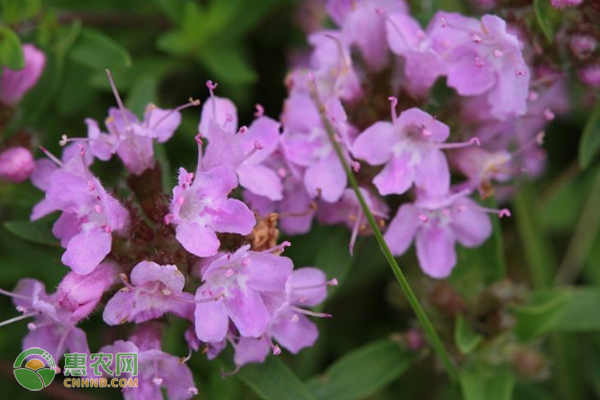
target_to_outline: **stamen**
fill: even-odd
[[[24,300],[31,300],[31,297],[11,292],[1,289],[0,290],[0,294],[2,294],[6,296]]]
[[[160,123],[161,123],[173,114],[173,113],[178,112],[187,108],[195,106],[199,106],[201,104],[200,100],[196,99],[190,98],[188,99],[188,103],[186,103],[177,107],[176,108],[171,110],[154,124],[151,129],[156,129]]]
[[[479,146],[481,145],[480,140],[476,137],[470,139],[470,140],[466,142],[446,143],[439,143],[435,145],[440,149],[453,149],[467,147],[473,145]]]
[[[254,114],[255,117],[258,118],[262,117],[264,114],[264,107],[260,104],[256,103],[258,104],[255,105],[256,111]]]
[[[61,167],[63,166],[63,162],[48,151],[45,147],[41,146],[39,146],[40,150],[53,162],[59,167]]]
[[[126,130],[130,128],[130,123],[127,118],[126,111],[126,110],[120,97],[113,78],[112,74],[109,69],[106,69],[106,71],[110,85],[116,100],[126,126]]]
[[[241,126],[238,131],[237,133],[238,135],[242,135],[246,133],[247,133],[248,129],[246,126]]]
[[[398,100],[395,96],[391,96],[387,98],[391,103],[391,111],[392,121],[395,123],[397,121],[398,117],[397,113],[396,108],[398,104]]]
[[[309,310],[302,309],[294,306],[290,306],[290,310],[291,309],[299,313],[315,317],[327,318],[331,318],[332,316],[331,314],[314,312]]]
[[[180,358],[180,364],[183,364],[187,362],[191,358],[192,354],[192,349],[188,347],[188,355],[184,357]]]
[[[127,289],[131,290],[135,290],[135,287],[131,285],[129,279],[125,273],[121,273],[118,275],[121,281]]]
[[[546,108],[543,113],[547,121],[551,121],[555,118],[555,114],[548,108]]]
[[[349,252],[352,257],[353,254],[353,249],[358,235],[359,229],[363,215],[360,211],[359,214],[354,222],[351,236],[349,244]]]
[[[269,249],[261,251],[260,253],[273,253],[279,251],[284,251],[285,247],[291,246],[291,243],[288,241],[283,241],[283,242]]]
[[[351,166],[354,171],[354,172],[359,173],[361,166],[361,164],[357,161],[352,161],[351,164]]]
[[[152,380],[153,384],[157,386],[160,386],[162,384],[163,380],[163,379],[158,377],[154,377]]]
[[[210,93],[210,96],[213,101],[212,103],[212,107],[213,121],[216,121],[216,99],[214,94],[214,90],[216,89],[218,85],[217,83],[213,83],[211,80],[207,80],[206,85]]]
[[[187,393],[190,394],[195,395],[193,396],[198,395],[199,392],[197,388],[195,387],[190,387],[186,389]]]
[[[37,314],[37,312],[29,312],[31,313],[24,314],[20,316],[14,317],[10,319],[0,322],[0,327],[11,324],[11,323],[19,321],[33,316]]]
[[[339,281],[335,278],[331,279],[331,280],[327,281],[322,284],[311,285],[307,286],[295,286],[291,289],[294,291],[302,290],[306,290],[320,288],[324,286],[337,286]]]

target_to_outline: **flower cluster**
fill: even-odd
[[[392,215],[384,237],[395,255],[403,254],[414,239],[422,271],[435,278],[448,277],[456,263],[455,243],[468,247],[480,246],[491,234],[490,213],[506,217],[510,211],[483,207],[470,197],[475,192],[484,200],[495,193],[503,197],[511,192],[510,180],[524,174],[535,175],[543,168],[542,131],[555,114],[564,111],[564,85],[560,77],[548,69],[529,67],[530,54],[520,40],[518,30],[496,16],[487,14],[479,19],[439,11],[424,29],[409,13],[404,2],[388,0],[329,0],[325,9],[338,28],[313,31],[308,37],[313,50],[290,72],[286,81],[289,91],[281,119],[283,130],[279,151],[266,162],[283,180],[283,199],[264,196],[248,187],[245,196],[254,209],[264,216],[272,212],[280,213],[282,230],[291,234],[309,231],[313,215],[322,223],[345,223],[353,230],[351,250],[357,235],[370,233],[358,201],[352,193],[330,137],[357,174],[361,191],[373,213],[382,225]],[[441,106],[435,96],[443,84],[451,94]],[[395,211],[387,206],[391,197],[401,195],[404,202]],[[310,212],[309,203],[318,210]]]
[[[330,316],[308,310],[324,301],[328,286],[337,284],[316,267],[294,268],[292,260],[280,254],[290,242],[277,243],[277,231],[265,230],[261,219],[242,201],[230,195],[240,185],[253,194],[275,201],[283,200],[284,176],[271,168],[272,161],[280,157],[280,124],[260,112],[250,126],[238,128],[235,106],[228,100],[214,96],[215,84],[207,83],[212,95],[204,105],[197,135],[198,161],[194,173],[180,167],[177,185],[168,193],[164,193],[160,184],[161,167],[154,155],[154,143],[167,141],[180,125],[182,109],[200,104],[195,100],[173,110],[164,110],[149,104],[142,121],[124,107],[109,72],[118,108],[111,108],[105,121],[106,132],[102,132],[97,122],[87,118],[88,138],[62,138],[63,151],[60,159],[42,148],[47,157],[36,161],[30,181],[46,195],[33,209],[31,219],[36,220],[56,212],[61,212],[51,231],[64,249],[62,263],[71,270],[60,283],[55,293],[47,294],[42,282],[29,278],[21,280],[12,292],[1,290],[2,294],[10,296],[21,315],[0,325],[31,317],[23,347],[44,347],[57,361],[66,351],[89,353],[86,334],[77,324],[103,305],[102,317],[107,326],[136,323],[135,332],[126,340],[119,340],[100,349],[105,352],[129,351],[138,353],[140,383],[137,388],[127,388],[123,394],[130,399],[161,398],[161,387],[165,387],[170,399],[187,399],[198,393],[190,370],[180,358],[161,351],[161,337],[168,315],[185,320],[189,327],[184,336],[191,351],[205,350],[211,360],[229,343],[234,348],[236,369],[248,363],[263,362],[269,353],[279,354],[282,347],[294,353],[313,345],[319,335],[316,326],[309,318]],[[95,161],[108,161],[115,154],[128,172],[127,190],[118,192],[105,186],[91,170]]]

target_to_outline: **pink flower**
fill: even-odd
[[[0,179],[5,179],[17,183],[21,183],[27,179],[35,168],[35,163],[32,155],[30,151],[23,147],[13,147],[0,152]]]
[[[46,57],[44,53],[31,44],[23,44],[24,68],[20,70],[12,70],[5,67],[2,72],[0,83],[0,101],[11,106],[17,104],[28,91],[36,84],[42,73],[46,62]]]

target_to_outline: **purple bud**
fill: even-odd
[[[596,65],[591,65],[584,67],[578,71],[578,76],[581,82],[587,86],[592,86],[590,87],[596,88],[600,87],[600,64],[594,64]]]
[[[57,299],[60,305],[73,312],[73,319],[79,320],[89,315],[100,300],[104,292],[109,289],[114,282],[117,274],[117,268],[115,264],[108,263],[101,264],[89,274],[85,275],[80,275],[74,272],[68,273],[60,283],[57,289]]]
[[[23,147],[14,147],[0,153],[0,178],[19,183],[26,180],[34,169],[35,163],[32,155],[30,151]]]
[[[24,68],[20,70],[13,70],[4,68],[0,82],[0,102],[10,105],[18,103],[25,94],[36,84],[44,69],[46,58],[44,53],[31,44],[23,44]]]
[[[575,56],[579,59],[583,60],[588,58],[592,52],[596,49],[597,45],[597,41],[594,37],[587,35],[574,35],[571,39],[569,45],[571,50]]]

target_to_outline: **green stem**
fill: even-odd
[[[335,131],[325,114],[325,108],[318,100],[317,102],[330,141],[345,171],[351,186],[356,195],[382,252],[389,264],[402,290],[406,296],[417,317],[421,324],[428,339],[441,361],[447,373],[454,383],[457,379],[457,371],[448,354],[441,340],[403,273],[384,239],[381,231],[362,194],[357,181],[346,159],[340,146],[335,137]]]
[[[534,288],[547,288],[551,286],[554,274],[557,269],[557,261],[552,248],[542,229],[537,213],[537,209],[533,205],[533,189],[530,184],[524,183],[520,189],[514,201],[518,231],[523,241],[523,245]],[[580,376],[577,371],[577,366],[569,356],[569,346],[576,346],[576,342],[570,342],[568,335],[555,333],[549,336],[550,347],[554,360],[554,374],[556,386],[562,398],[567,399],[577,399],[582,398]]]

